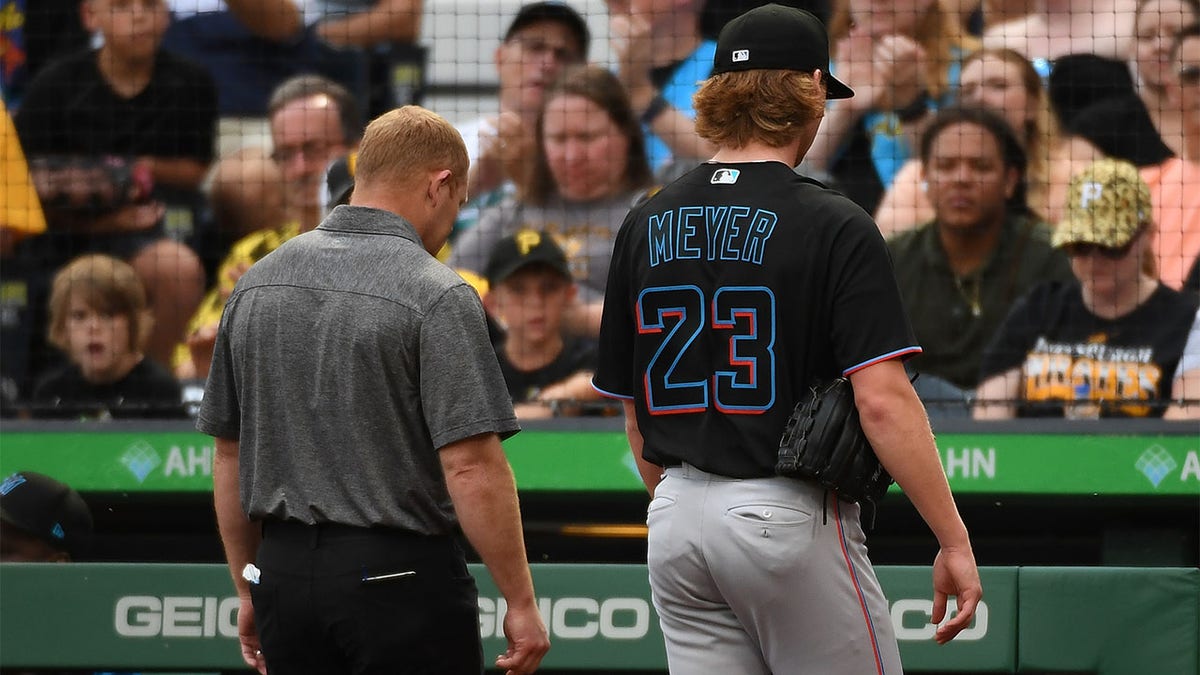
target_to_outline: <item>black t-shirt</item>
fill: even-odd
[[[1076,399],[1077,386],[1081,397],[1099,404],[1101,417],[1161,417],[1197,309],[1197,298],[1160,285],[1140,307],[1113,321],[1093,315],[1083,303],[1079,282],[1049,282],[1038,286],[1016,304],[985,353],[981,365],[981,381],[1016,368],[1021,368],[1018,417],[1064,416],[1063,402]]]
[[[158,52],[151,82],[133,98],[122,97],[112,89],[99,71],[96,52],[85,50],[49,64],[31,83],[14,120],[26,155],[107,155],[191,158],[207,163],[213,159],[217,117],[216,88],[207,70],[165,52]]]
[[[780,161],[728,164],[704,163],[632,210],[618,233],[606,292],[595,386],[606,394],[635,401],[646,460],[662,465],[689,463],[709,472],[741,478],[774,475],[778,444],[786,419],[803,391],[815,380],[844,375],[887,358],[920,352],[903,309],[885,242],[870,217],[846,198],[800,176]]]
[[[569,338],[564,341],[563,349],[553,361],[545,366],[531,371],[518,370],[507,358],[502,345],[497,346],[496,351],[499,363],[510,395],[514,404],[530,401],[536,397],[538,390],[562,381],[578,372],[595,371],[597,355],[595,340]]]
[[[40,378],[34,388],[32,399],[35,417],[92,417],[107,413],[115,418],[143,418],[184,417],[180,385],[168,371],[148,359],[144,359],[122,379],[109,384],[93,384],[85,379],[77,365],[67,364],[57,367]]]

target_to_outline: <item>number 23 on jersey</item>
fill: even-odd
[[[774,351],[776,335],[776,307],[774,293],[764,286],[729,286],[716,289],[708,299],[702,289],[693,285],[648,287],[639,293],[636,311],[640,339],[652,339],[652,355],[642,376],[648,410],[653,415],[701,413],[714,406],[718,411],[729,414],[761,414],[772,407],[776,395],[776,356]],[[708,350],[711,344],[727,344],[721,353],[697,354],[695,350]]]

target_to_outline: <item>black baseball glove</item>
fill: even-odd
[[[893,480],[880,463],[862,430],[850,381],[844,377],[812,386],[808,394],[798,402],[788,421],[780,442],[776,471],[779,475],[812,480],[835,492],[838,498],[848,502],[866,501],[874,503],[884,495]]]

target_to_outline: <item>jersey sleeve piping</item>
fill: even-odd
[[[895,358],[904,358],[921,353],[923,351],[921,347],[915,345],[900,349],[881,355],[845,369],[842,376],[848,376],[853,373],[868,367],[877,363]]]
[[[635,398],[631,395],[624,395],[608,391],[599,387],[593,378],[591,382],[592,388],[598,393],[605,397],[609,398],[625,400],[632,400]]]

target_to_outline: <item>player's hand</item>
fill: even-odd
[[[262,675],[267,675],[267,666],[265,658],[262,652],[256,625],[253,605],[249,596],[241,596],[238,617],[238,632],[242,656],[245,663]]]
[[[935,634],[935,641],[940,644],[946,644],[970,624],[983,594],[980,578],[974,557],[970,548],[963,549],[941,548],[935,559],[933,569],[933,579],[934,599],[931,622],[939,625]],[[956,596],[957,614],[943,624],[947,611],[948,596]]]
[[[502,623],[508,644],[506,652],[496,658],[496,667],[509,675],[527,675],[536,671],[542,659],[550,647],[548,632],[536,605],[531,604],[527,607],[519,608],[509,607]]]

